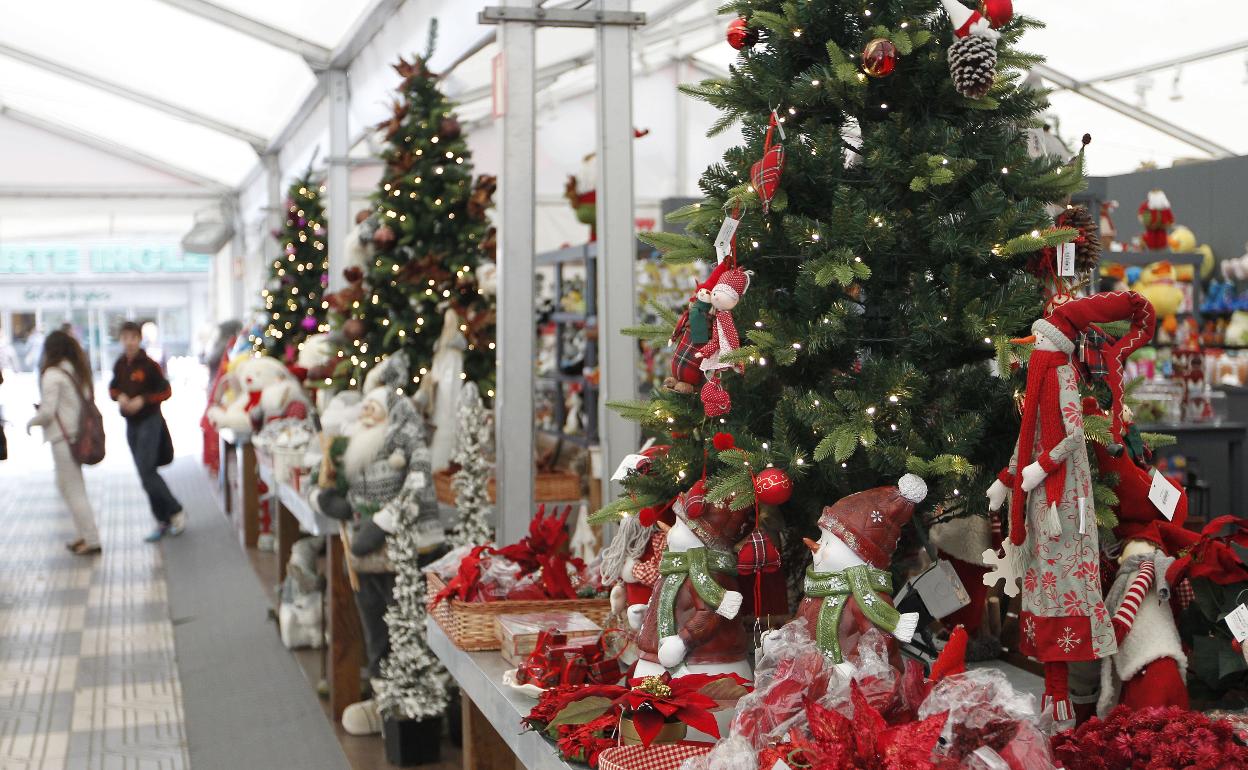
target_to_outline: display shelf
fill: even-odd
[[[522,720],[535,704],[535,700],[515,692],[501,683],[503,673],[512,666],[503,659],[497,651],[468,653],[455,647],[438,624],[430,618],[426,620],[427,638],[431,649],[459,685],[465,704],[465,718],[469,709],[477,709],[495,735],[470,735],[477,720],[465,719],[464,747],[466,752],[464,768],[495,766],[487,762],[472,762],[467,754],[471,751],[478,751],[487,756],[491,755],[489,743],[493,740],[501,741],[520,766],[534,770],[553,770],[559,768],[583,770],[584,765],[572,765],[559,758],[555,745],[536,732],[523,730]]]
[[[547,315],[547,322],[559,324],[583,324],[588,328],[596,326],[597,321],[595,316],[584,313],[571,312],[565,311],[557,311]]]
[[[577,446],[587,447],[597,446],[597,440],[584,434],[568,434],[561,431],[538,428],[537,433],[549,436]]]
[[[584,313],[558,311],[548,314],[543,323],[554,323],[555,359],[557,365],[565,359],[564,340],[564,328],[569,326],[588,330],[597,326],[598,299],[597,274],[597,243],[590,243],[537,255],[536,262],[554,266],[554,292],[556,304],[561,301],[564,291],[564,267],[571,264],[583,264],[585,272]],[[598,387],[589,387],[584,376],[559,373],[537,377],[541,381],[554,384],[554,424],[560,426],[566,424],[568,386],[574,384],[583,385],[584,435],[570,435],[557,431],[538,430],[544,434],[554,436],[580,446],[596,446],[598,442]],[[598,341],[593,335],[586,334],[582,371],[597,368],[599,360]]]

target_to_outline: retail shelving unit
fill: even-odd
[[[583,312],[554,311],[545,321],[555,324],[555,371],[537,374],[537,382],[554,385],[554,418],[556,429],[539,431],[573,444],[588,447],[598,445],[598,412],[599,390],[597,381],[584,375],[585,370],[596,371],[598,366],[598,340],[588,332],[597,327],[598,296],[597,277],[597,243],[568,247],[536,255],[535,262],[538,267],[553,266],[555,304],[557,308],[564,292],[566,267],[581,265],[585,270],[584,307]],[[586,329],[585,353],[581,374],[567,374],[562,372],[565,352],[565,332],[569,327]],[[579,434],[568,434],[561,431],[567,416],[566,402],[568,385],[579,384],[582,388],[584,412],[584,431]]]

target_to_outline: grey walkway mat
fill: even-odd
[[[348,763],[312,688],[294,658],[280,643],[274,624],[266,618],[269,609],[262,589],[227,520],[218,507],[205,471],[193,458],[181,458],[163,473],[188,513],[187,533],[163,542],[170,606],[174,622],[178,669],[180,674],[191,770],[349,770]]]

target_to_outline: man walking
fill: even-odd
[[[166,535],[178,535],[185,529],[182,507],[156,469],[172,461],[172,442],[159,405],[171,396],[171,388],[158,363],[152,360],[141,347],[142,336],[140,325],[127,321],[121,327],[119,337],[124,349],[114,366],[113,378],[109,388],[110,395],[118,404],[127,421],[127,440],[144,489],[158,526],[145,538],[148,542],[157,542]]]

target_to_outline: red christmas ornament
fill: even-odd
[[[397,236],[394,230],[388,225],[382,224],[375,232],[373,236],[373,245],[380,250],[386,251],[393,247],[397,240]]]
[[[885,38],[875,38],[867,43],[862,52],[862,66],[865,73],[871,77],[880,78],[891,74],[895,69],[897,58],[897,50],[895,45],[889,40]]]
[[[720,417],[728,413],[731,409],[731,400],[729,395],[717,379],[709,379],[703,386],[700,393],[705,415],[710,418]]]
[[[778,185],[784,169],[785,157],[783,145],[779,143],[772,143],[772,137],[776,124],[776,118],[774,113],[766,136],[763,157],[751,166],[751,182],[761,201],[764,215],[769,212],[771,202],[778,189]]]
[[[729,24],[726,34],[727,41],[735,50],[742,50],[753,47],[758,41],[759,36],[757,30],[751,29],[744,18],[737,18]]]
[[[718,451],[725,451],[734,447],[735,443],[734,437],[730,434],[725,432],[717,432],[713,438],[713,446]]]
[[[1013,16],[1012,0],[980,0],[978,7],[980,14],[988,20],[992,28],[998,29],[1012,20]]]
[[[793,489],[792,480],[786,472],[777,468],[769,468],[764,470],[755,477],[754,483],[755,495],[759,503],[770,505],[782,505],[790,499]]]

